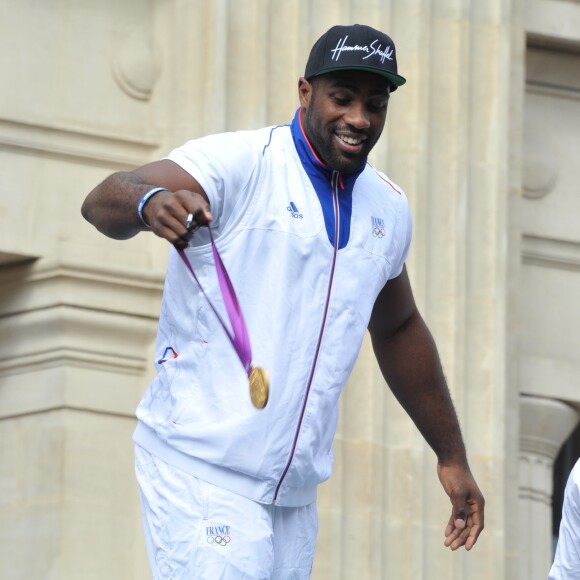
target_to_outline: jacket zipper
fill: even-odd
[[[332,175],[332,187],[334,211],[335,223],[335,235],[333,257],[323,317],[315,352],[305,394],[304,399],[289,458],[276,488],[272,504],[275,505],[280,488],[286,476],[294,457],[301,428],[316,367],[326,322],[329,306],[332,286],[339,244],[339,220],[338,185],[341,177],[339,172],[334,171]]]

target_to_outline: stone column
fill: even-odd
[[[160,141],[154,90],[161,71],[152,23],[154,1],[105,1],[91,5],[55,0],[47,4],[10,0],[0,19],[3,47],[0,67],[6,88],[0,98],[0,151],[2,207],[0,214],[0,530],[0,578],[47,580],[145,578],[147,573],[133,467],[131,433],[135,426],[134,411],[151,371],[152,348],[162,285],[166,245],[146,235],[124,242],[108,240],[83,220],[79,210],[85,195],[112,171],[132,168],[150,160]]]
[[[517,462],[517,384],[511,376],[510,342],[508,326],[509,295],[508,270],[517,255],[508,232],[511,186],[517,182],[517,164],[510,163],[512,156],[518,159],[519,124],[513,93],[521,90],[523,64],[523,30],[519,0],[495,0],[488,2],[442,0],[437,2],[415,1],[370,3],[378,12],[359,12],[362,2],[349,2],[343,17],[371,22],[389,32],[397,43],[400,70],[409,82],[391,96],[387,126],[371,161],[407,191],[415,221],[414,240],[408,266],[417,301],[437,341],[464,433],[473,472],[488,500],[486,529],[474,551],[450,553],[443,546],[443,533],[451,508],[435,474],[436,459],[382,382],[367,342],[345,393],[337,446],[337,470],[321,494],[321,521],[329,531],[322,530],[316,567],[317,577],[367,578],[486,580],[515,578],[517,565],[505,539],[517,537],[517,519],[508,516],[518,498],[514,466]]]
[[[131,435],[135,425],[134,411],[147,377],[157,309],[152,307],[160,297],[160,280],[155,276],[138,278],[114,268],[101,269],[67,261],[40,261],[3,267],[0,290],[0,458],[2,464],[0,510],[0,576],[5,578],[84,579],[134,577],[135,551],[142,554],[142,534],[136,524],[139,519],[136,485],[133,477]]]
[[[551,532],[552,520],[553,466],[556,457],[563,443],[577,425],[579,418],[578,412],[570,406],[560,401],[532,396],[520,395],[520,442],[519,465],[519,519],[520,553],[519,580],[545,580],[552,561],[552,537]]]

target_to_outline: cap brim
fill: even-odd
[[[373,73],[388,79],[395,87],[391,90],[396,90],[396,88],[405,84],[407,79],[397,74],[373,67],[357,66],[338,66],[336,67],[331,67],[323,69],[310,77],[311,78],[335,71],[354,70],[361,70]]]

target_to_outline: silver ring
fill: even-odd
[[[191,213],[189,213],[186,220],[185,225],[186,229],[188,230],[190,229],[193,222],[193,214]]]

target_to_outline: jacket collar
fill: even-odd
[[[297,152],[306,172],[310,174],[312,173],[323,174],[330,182],[334,170],[323,162],[317,155],[312,146],[305,133],[302,121],[302,108],[298,107],[291,125],[291,133]],[[367,161],[366,160],[357,171],[351,174],[345,174],[339,173],[339,178],[342,188],[344,188],[343,184],[347,181],[354,181],[362,172],[366,166]]]

